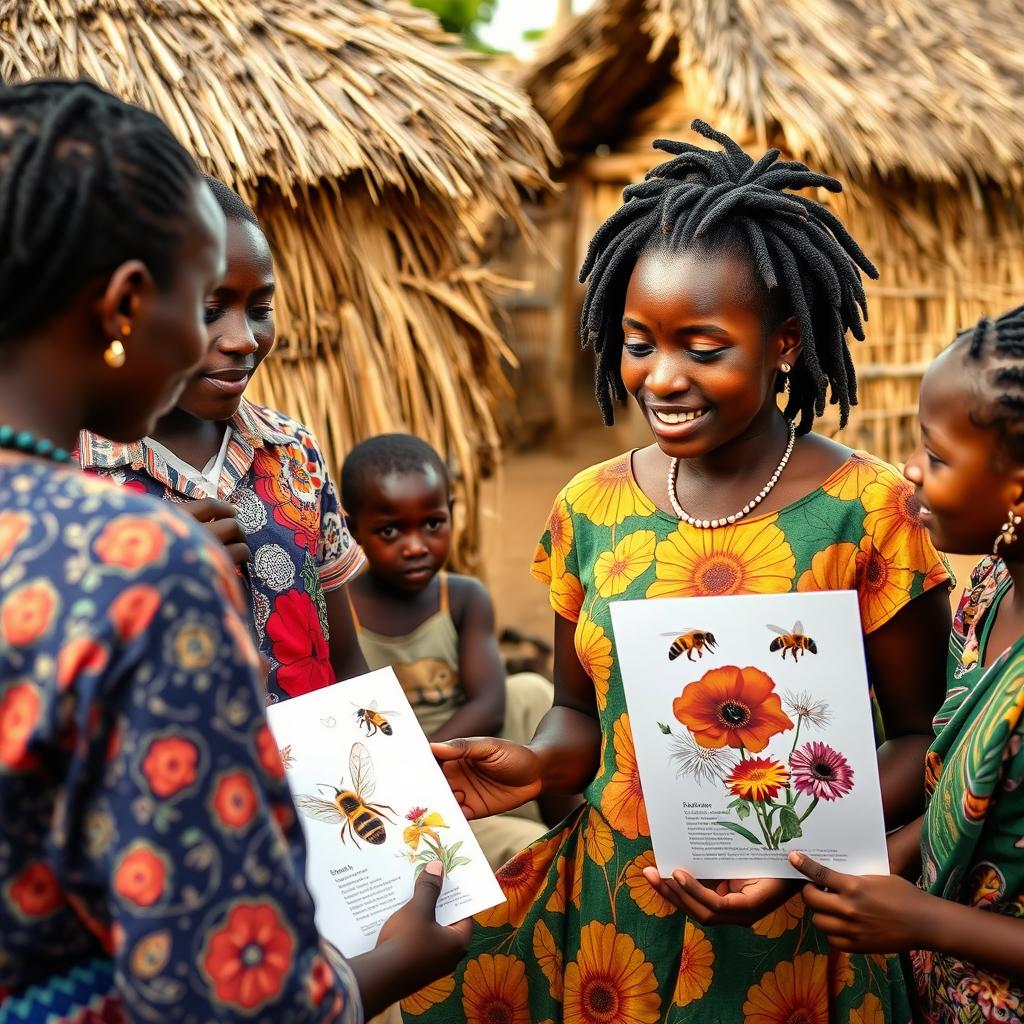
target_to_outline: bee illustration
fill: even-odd
[[[278,750],[283,765],[285,769],[291,768],[295,762],[295,757],[292,752],[292,747],[290,744]]]
[[[378,710],[377,701],[372,701],[367,708],[356,707],[355,715],[357,722],[366,728],[367,736],[375,735],[378,731],[387,736],[393,736],[393,728],[385,715],[394,715],[395,712]]]
[[[693,661],[693,652],[697,653],[698,658],[703,658],[704,648],[713,652],[717,642],[713,634],[705,630],[691,629],[677,633],[673,631],[662,633],[661,636],[669,636],[674,638],[668,652],[668,660],[673,661],[685,651],[688,660]]]
[[[787,651],[791,652],[793,660],[797,660],[799,655],[809,652],[813,654],[818,654],[817,645],[812,638],[803,634],[803,627],[801,622],[797,620],[791,631],[770,624],[766,627],[771,631],[779,634],[770,644],[769,650],[773,652],[781,650],[784,661]]]
[[[372,845],[382,845],[386,840],[385,820],[394,825],[394,820],[384,812],[397,813],[389,805],[377,805],[369,802],[375,790],[376,781],[372,760],[366,747],[360,743],[354,743],[350,751],[349,768],[353,789],[347,790],[322,784],[317,788],[334,790],[333,800],[326,800],[321,797],[299,794],[295,798],[296,807],[308,818],[329,823],[341,823],[340,839],[346,843],[346,830],[350,832],[355,846],[361,840]]]

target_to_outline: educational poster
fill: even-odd
[[[428,743],[392,669],[384,669],[267,707],[268,722],[280,749],[307,844],[307,884],[316,906],[317,925],[323,936],[349,958],[372,949],[385,920],[410,899],[415,878],[432,859],[442,861],[445,879],[437,907],[437,921],[447,925],[504,902],[502,892],[431,751]]]
[[[611,604],[611,615],[656,862],[663,878],[679,867],[699,878],[802,877],[787,862],[788,851],[799,850],[846,873],[889,873],[872,720],[857,596],[853,591],[790,594],[624,601]]]

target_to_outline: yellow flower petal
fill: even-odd
[[[599,595],[606,598],[622,594],[631,583],[645,573],[653,561],[657,537],[653,531],[638,531],[624,537],[611,552],[603,552],[597,559],[594,569],[594,575]]]

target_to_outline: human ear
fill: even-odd
[[[130,338],[135,321],[144,314],[155,293],[155,283],[146,265],[140,260],[130,260],[118,266],[111,274],[103,291],[96,304],[96,309],[105,346],[115,339],[123,341],[126,349],[130,349]]]
[[[780,372],[789,372],[782,370],[782,363],[788,364],[791,369],[796,366],[802,352],[802,340],[798,322],[796,316],[789,316],[775,330],[773,340],[778,360],[777,364]]]

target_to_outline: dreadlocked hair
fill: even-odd
[[[974,423],[982,428],[993,427],[999,430],[1004,447],[1016,462],[1024,464],[1024,306],[1020,306],[992,319],[983,316],[974,328],[962,333],[953,343],[966,343],[966,359],[978,365],[982,372],[969,375],[984,403],[985,409],[972,409],[971,418]]]
[[[91,83],[39,79],[25,84],[0,86],[0,341],[21,337],[64,309],[83,285],[132,258],[143,261],[159,286],[166,287],[172,278],[177,249],[187,230],[186,215],[200,171],[160,118],[136,106],[125,103]]]
[[[810,430],[815,416],[824,413],[827,391],[831,389],[831,403],[840,405],[840,423],[845,426],[851,405],[856,404],[856,375],[845,336],[848,331],[861,341],[868,308],[859,270],[876,279],[879,273],[835,214],[817,201],[785,191],[818,187],[838,194],[843,188],[836,179],[813,171],[801,162],[780,160],[779,149],[771,149],[755,162],[729,137],[697,119],[690,125],[699,135],[724,147],[717,151],[682,142],[658,139],[652,145],[673,157],[650,171],[643,182],[625,188],[623,205],[595,232],[580,272],[580,283],[589,281],[581,317],[581,342],[595,351],[595,391],[605,424],[614,422],[614,403],[627,398],[619,369],[622,345],[621,317],[630,276],[641,252],[661,244],[676,252],[698,248],[708,251],[737,245],[752,258],[767,313],[778,313],[771,329],[791,314],[797,319],[802,343],[802,357],[790,374],[790,390],[784,413],[801,434]]]

